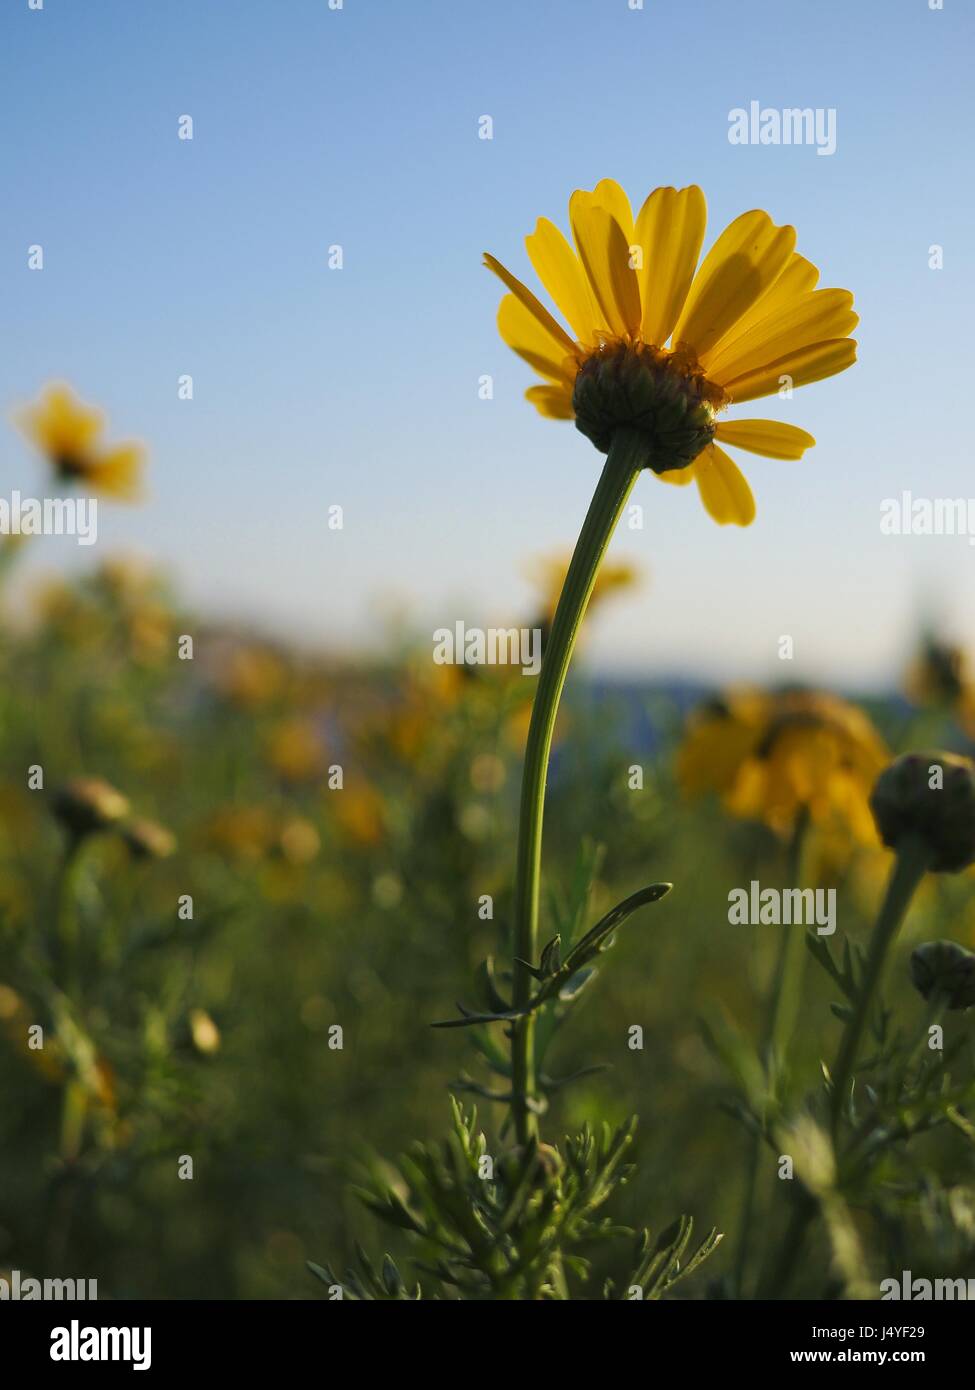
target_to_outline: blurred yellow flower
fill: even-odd
[[[102,562],[91,582],[91,590],[99,605],[107,608],[110,621],[117,625],[125,639],[126,655],[139,665],[148,666],[158,664],[168,653],[173,636],[174,617],[164,597],[164,587],[159,576],[137,558],[126,555],[112,555]]]
[[[46,576],[39,582],[34,595],[34,602],[38,619],[42,625],[55,629],[60,640],[68,642],[77,634],[82,607],[77,593],[65,580],[55,576]]]
[[[623,188],[606,178],[591,192],[578,189],[570,198],[569,215],[575,250],[552,222],[542,218],[526,241],[529,258],[542,284],[572,330],[567,332],[530,290],[488,253],[484,262],[511,291],[501,302],[497,322],[503,340],[544,379],[525,393],[544,417],[572,420],[605,453],[616,426],[627,425],[647,436],[651,469],[668,482],[697,482],[703,506],[719,524],[749,525],[756,507],[748,483],[719,442],[775,459],[797,459],[816,441],[796,426],[758,418],[715,424],[715,414],[729,404],[740,404],[837,374],[855,361],[856,343],[848,337],[858,321],[848,290],[815,290],[820,272],[795,251],[795,229],[777,226],[763,210],[746,211],[727,227],[697,268],[706,228],[706,203],[700,187],[655,189],[635,217]]]
[[[431,743],[442,742],[449,715],[459,707],[476,682],[474,678],[480,668],[458,665],[415,664],[403,672],[399,681],[394,704],[367,708],[364,715],[355,713],[351,721],[363,739],[378,738],[387,743],[395,756],[407,764],[418,765],[422,763],[429,771],[428,755]]]
[[[571,556],[567,551],[535,558],[530,566],[530,572],[543,596],[543,609],[545,621],[550,624],[564,584]],[[600,566],[589,601],[588,611],[591,616],[593,608],[612,594],[635,588],[640,584],[642,576],[638,567],[627,561],[615,561],[606,557]]]
[[[226,805],[218,809],[210,818],[204,832],[206,845],[232,860],[256,862],[265,858],[269,852],[274,838],[275,830],[273,818],[267,809],[261,806]]]
[[[791,692],[770,694],[745,691],[707,705],[692,716],[684,742],[678,752],[677,773],[680,786],[690,796],[709,791],[718,792],[731,815],[762,821],[780,833],[789,833],[803,809],[813,821],[822,825],[841,823],[857,840],[870,845],[878,842],[867,799],[877,777],[889,760],[889,752],[864,712],[837,697],[820,693]]]
[[[79,482],[96,493],[126,501],[137,500],[141,493],[141,472],[145,458],[145,449],[140,445],[132,442],[108,448],[99,442],[106,422],[101,412],[82,403],[67,386],[55,384],[46,388],[39,401],[21,412],[17,420],[23,431],[47,458],[60,480]]]
[[[267,735],[267,758],[272,769],[286,781],[295,782],[315,779],[322,771],[324,752],[321,737],[314,723],[308,719],[297,716],[277,721]]]
[[[246,709],[256,709],[271,702],[280,695],[284,687],[286,674],[284,664],[276,654],[260,646],[239,646],[231,652],[217,672],[216,684],[220,694],[231,703]]]
[[[301,866],[309,863],[317,857],[321,848],[321,841],[318,831],[313,823],[304,817],[293,816],[286,820],[281,829],[278,842],[281,853],[290,865]]]
[[[385,830],[385,807],[383,798],[370,783],[359,781],[351,786],[330,796],[329,803],[334,811],[335,821],[347,840],[359,846],[374,846],[382,841]]]

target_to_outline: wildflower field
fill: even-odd
[[[387,662],[358,666],[326,653],[314,659],[201,623],[158,578],[124,561],[106,560],[79,581],[43,584],[30,627],[4,633],[0,1022],[4,1039],[0,1262],[16,1269],[82,1271],[119,1297],[305,1297],[315,1290],[305,1261],[344,1271],[359,1241],[378,1269],[387,1250],[413,1291],[413,1257],[434,1269],[437,1251],[414,1234],[378,1225],[351,1190],[406,1192],[387,1162],[418,1140],[435,1146],[448,1128],[450,1092],[503,1166],[519,1152],[505,1125],[503,1024],[437,1031],[459,1000],[481,1009],[486,958],[503,993],[511,964],[512,863],[530,681],[485,668],[439,667],[405,639]],[[863,707],[826,692],[733,691],[711,697],[574,680],[556,731],[547,828],[542,937],[577,935],[650,880],[674,882],[673,891],[625,924],[579,1001],[551,1006],[539,1153],[565,1152],[562,1135],[640,1120],[627,1156],[636,1169],[608,1206],[613,1225],[664,1231],[683,1211],[725,1235],[707,1264],[678,1289],[686,1297],[751,1295],[765,1278],[776,1296],[830,1297],[891,1269],[968,1278],[975,1244],[971,1107],[975,1094],[968,1013],[943,1009],[943,1052],[926,1049],[929,1008],[911,981],[912,950],[937,938],[973,946],[971,874],[927,876],[892,954],[840,1131],[849,1167],[833,1169],[822,1061],[832,1068],[843,1030],[844,971],[864,952],[892,858],[874,833],[867,798],[878,773],[900,752],[931,745],[969,751],[968,692],[958,655],[930,646],[910,676],[910,695]],[[728,885],[835,889],[840,931],[819,935],[816,925],[733,925]],[[626,1290],[638,1261],[629,1236],[585,1247],[593,1280]],[[792,1260],[805,1164],[815,1201],[802,1259]],[[624,603],[629,576],[620,573],[596,603]],[[784,1153],[795,1155],[796,1182],[778,1176]],[[177,656],[184,636],[193,636],[193,661]]]

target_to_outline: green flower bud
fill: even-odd
[[[913,951],[910,962],[912,982],[925,1000],[929,999],[936,993],[945,995],[949,1009],[965,1009],[975,1005],[975,954],[956,943],[946,939],[922,944]]]
[[[646,439],[647,465],[656,473],[686,468],[715,437],[714,409],[725,402],[721,389],[708,381],[693,361],[680,353],[670,354],[643,343],[606,344],[583,363],[576,376],[573,398],[576,425],[602,453],[608,453],[615,431],[622,426],[635,430]]]
[[[870,803],[878,831],[885,845],[896,850],[904,839],[911,837],[921,840],[930,852],[929,870],[936,872],[959,872],[975,862],[975,767],[970,760],[953,754],[933,751],[902,756],[885,769],[874,786]]]
[[[74,778],[55,793],[52,809],[55,816],[70,833],[77,838],[109,829],[129,813],[129,803],[123,795],[101,778]]]

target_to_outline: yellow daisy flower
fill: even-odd
[[[25,433],[46,457],[60,480],[78,482],[95,492],[121,500],[136,500],[141,492],[140,475],[146,452],[140,444],[132,443],[107,448],[99,443],[106,421],[101,412],[82,403],[67,386],[57,384],[47,387],[39,402],[22,411],[18,422]]]
[[[868,799],[875,781],[890,759],[888,750],[863,711],[834,696],[820,693],[788,692],[768,695],[741,691],[706,706],[692,717],[687,736],[678,753],[677,776],[683,790],[690,795],[713,791],[721,796],[728,811],[738,817],[762,821],[780,833],[789,833],[802,809],[819,825],[842,825],[856,840],[869,845],[877,841]]]
[[[807,384],[843,371],[855,361],[856,343],[848,336],[858,322],[848,290],[816,288],[820,272],[795,250],[796,233],[758,209],[743,213],[724,230],[698,267],[706,226],[706,203],[700,187],[658,188],[649,195],[635,219],[623,188],[606,178],[591,192],[578,189],[570,198],[569,217],[575,250],[555,225],[543,217],[525,243],[535,272],[572,331],[567,331],[524,284],[486,252],[485,263],[511,291],[501,302],[497,321],[502,337],[543,379],[525,394],[546,418],[571,419],[605,453],[618,426],[631,426],[646,436],[650,468],[665,481],[685,484],[695,479],[706,511],[720,524],[750,525],[756,509],[749,485],[721,443],[775,459],[797,459],[816,441],[794,425],[761,419],[715,420],[722,409],[778,393],[785,378],[792,387]]]

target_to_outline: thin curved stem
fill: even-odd
[[[832,1073],[832,1130],[835,1138],[846,1101],[859,1047],[868,1019],[873,1000],[882,978],[887,955],[915,891],[930,863],[930,850],[920,839],[908,838],[901,842],[882,906],[872,934],[862,979],[853,1011],[844,1030],[836,1063]]]
[[[761,1045],[761,1056],[769,1086],[773,1085],[776,1068],[783,1062],[794,1022],[805,949],[803,933],[785,926],[781,939],[769,998]],[[738,1251],[735,1276],[736,1297],[742,1297],[749,1258],[752,1230],[754,1225],[759,1169],[763,1139],[762,1133],[756,1132],[749,1136]],[[803,805],[797,813],[785,856],[785,882],[788,887],[799,886],[802,876],[803,850],[809,823],[808,809]]]
[[[555,613],[534,700],[524,762],[519,825],[514,908],[514,955],[533,964],[537,955],[539,891],[544,803],[549,758],[558,707],[579,631],[603,556],[638,475],[647,462],[646,444],[636,432],[620,429],[616,433],[575,548]],[[533,1103],[535,1099],[534,1017],[516,1020],[512,1030],[512,1105],[518,1141],[524,1145],[537,1135],[537,1120]],[[514,963],[514,1007],[523,1008],[529,999],[533,980],[526,967]]]
[[[74,1000],[77,993],[80,968],[79,955],[80,943],[76,900],[84,839],[71,834],[66,840],[56,879],[49,942],[53,972],[60,987]]]

